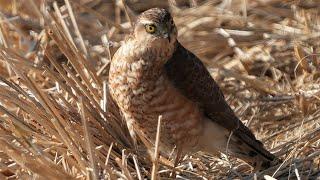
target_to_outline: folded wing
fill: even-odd
[[[236,136],[253,149],[259,152],[269,160],[273,160],[274,156],[266,150],[263,147],[262,143],[256,139],[252,133],[236,116],[233,111],[227,103],[221,90],[199,58],[185,48],[179,43],[178,44],[177,49],[169,61],[165,64],[165,69],[168,77],[175,87],[187,98],[195,102],[207,117],[216,123],[230,131]]]

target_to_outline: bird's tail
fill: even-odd
[[[222,153],[226,153],[236,157],[243,160],[253,167],[257,171],[265,169],[278,163],[279,162],[276,157],[264,148],[262,143],[255,138],[255,137],[247,127],[240,122],[239,127],[230,134],[230,131],[229,131],[218,124],[208,119],[205,123],[203,134],[199,139],[199,150],[201,150],[213,154]]]
[[[255,137],[246,126],[245,126],[241,123],[240,127],[238,129],[233,132],[228,149],[229,149],[230,153],[239,158],[243,160],[253,167],[256,171],[266,169],[278,163],[279,161],[274,155],[264,148],[263,144],[258,140]]]

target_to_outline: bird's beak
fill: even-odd
[[[164,38],[168,39],[169,43],[171,40],[170,36],[168,32],[167,32],[163,34],[163,38]]]
[[[168,39],[169,43],[170,43],[171,40],[170,35],[171,30],[170,29],[170,25],[165,25],[163,28],[163,38]]]

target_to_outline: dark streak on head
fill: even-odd
[[[142,19],[146,19],[154,22],[158,24],[163,24],[171,21],[172,19],[170,12],[168,10],[159,8],[153,8],[148,10],[147,10],[142,13],[141,14],[138,18],[137,21],[138,22]]]

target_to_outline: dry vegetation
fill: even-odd
[[[227,99],[241,119],[265,143],[266,147],[283,159],[283,163],[259,173],[254,174],[248,165],[231,157],[214,157],[200,153],[187,156],[174,168],[172,162],[162,159],[158,162],[158,177],[165,179],[174,179],[173,174],[182,179],[262,178],[268,175],[278,179],[314,179],[320,176],[320,109],[320,54],[320,3],[316,0],[212,0],[208,1],[196,0],[171,0],[167,1],[145,0],[127,0],[124,6],[123,1],[99,0],[60,0],[56,2],[48,0],[0,0],[0,175],[0,179],[102,179],[109,178],[136,179],[151,178],[152,161],[142,148],[134,150],[125,125],[107,95],[107,77],[110,58],[131,28],[131,23],[137,14],[151,7],[166,7],[171,10],[179,30],[179,40],[202,59],[225,93]]]

